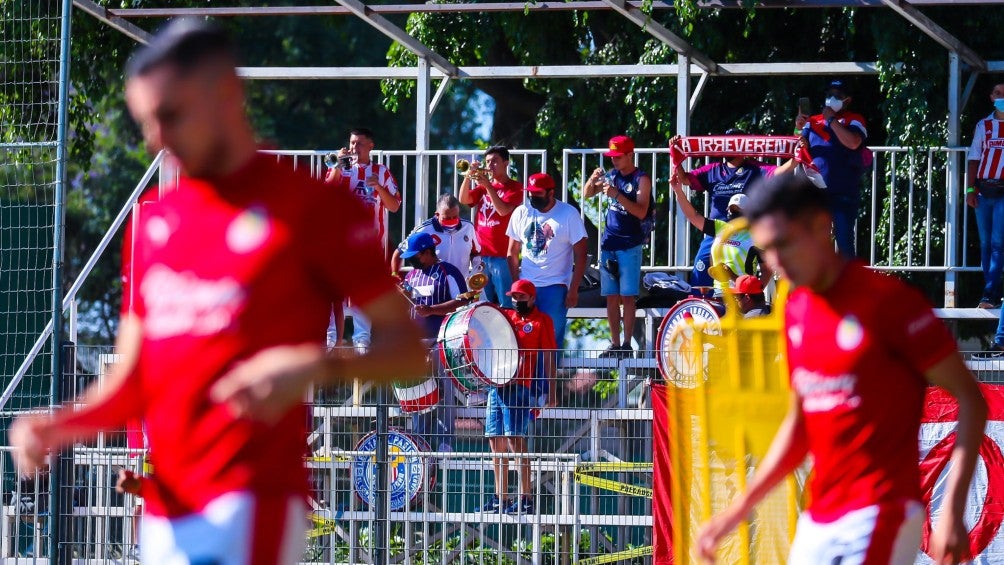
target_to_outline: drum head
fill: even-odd
[[[475,309],[470,319],[467,335],[467,344],[479,377],[492,386],[502,386],[510,383],[515,377],[519,363],[518,345],[515,334],[508,319],[502,311],[490,304],[479,304]]]
[[[695,336],[696,332],[701,332],[705,336],[716,336],[721,334],[720,319],[714,307],[706,301],[701,299],[692,298],[681,301],[667,313],[660,327],[657,338],[657,357],[659,370],[666,381],[679,387],[692,388],[697,386],[698,373],[703,373],[703,378],[707,380],[708,352],[713,346],[712,342],[703,340],[699,343]]]
[[[389,429],[388,444],[390,483],[390,510],[403,510],[413,501],[418,499],[425,488],[432,489],[435,484],[436,467],[432,458],[420,456],[422,453],[431,451],[427,443],[420,437],[397,428]],[[370,506],[374,503],[376,490],[376,465],[374,455],[357,456],[353,464],[353,486],[358,497]],[[377,444],[377,432],[371,432],[356,445],[356,451],[375,451]]]

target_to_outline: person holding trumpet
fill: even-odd
[[[506,147],[494,146],[485,151],[483,164],[478,162],[468,163],[458,197],[460,202],[477,210],[475,223],[477,239],[481,247],[481,256],[489,284],[485,289],[486,299],[507,308],[512,308],[511,298],[506,294],[513,281],[507,258],[509,241],[507,233],[511,213],[523,202],[523,185],[509,176],[510,153]],[[458,161],[458,169],[462,168],[462,163]]]
[[[614,167],[609,173],[601,168],[595,169],[583,187],[583,197],[588,198],[603,193],[608,202],[601,244],[600,268],[601,276],[601,295],[607,298],[607,316],[611,337],[611,345],[600,357],[630,356],[633,351],[631,344],[636,315],[636,302],[640,289],[642,250],[651,230],[654,217],[654,201],[652,197],[652,182],[650,176],[634,165],[634,141],[626,135],[618,135],[609,140],[609,150],[603,155],[612,159]],[[621,324],[623,320],[623,339],[621,339]]]

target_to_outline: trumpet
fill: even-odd
[[[326,155],[324,160],[326,167],[333,168],[337,165],[343,169],[350,169],[354,163],[355,155],[351,154],[340,155],[336,152],[331,152]]]
[[[472,167],[472,163],[466,159],[457,159],[455,166],[458,175],[462,175],[472,179],[476,176],[482,174],[491,179],[491,172],[484,166],[480,166],[476,168]]]

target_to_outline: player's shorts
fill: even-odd
[[[486,437],[527,437],[531,410],[534,407],[531,390],[519,384],[512,384],[501,388],[493,388],[489,390],[486,408],[486,416],[485,433]]]
[[[141,559],[142,563],[208,565],[263,565],[292,564],[300,561],[305,545],[305,535],[307,527],[307,507],[303,498],[286,496],[262,497],[243,492],[225,494],[212,501],[199,513],[173,519],[144,515],[140,539]]]
[[[925,508],[916,500],[871,506],[849,512],[835,521],[827,523],[816,522],[806,512],[799,518],[795,536],[789,556],[788,565],[812,565],[838,563],[842,565],[907,565],[915,562],[921,543],[923,526],[926,516]]]
[[[643,243],[635,247],[624,250],[610,251],[601,249],[600,270],[601,296],[617,295],[621,296],[636,297],[640,294],[641,267]],[[617,272],[611,272],[611,268]]]

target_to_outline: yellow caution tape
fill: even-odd
[[[329,535],[335,531],[336,527],[336,520],[322,517],[312,513],[309,517],[314,526],[314,527],[307,531],[307,538],[315,538]]]
[[[574,476],[576,481],[584,485],[629,495],[643,497],[652,499],[653,494],[652,488],[630,484],[594,476],[587,473],[629,471],[627,472],[650,471],[654,468],[652,463],[612,462],[602,462],[598,463],[583,463],[576,466]]]
[[[575,565],[599,565],[621,561],[631,559],[638,557],[649,556],[653,555],[653,546],[646,546],[624,551],[602,555],[577,561]]]
[[[305,461],[309,463],[329,463],[333,461],[338,462],[349,462],[353,460],[353,458],[345,456],[338,456],[333,458],[330,456],[310,456],[305,458]]]

